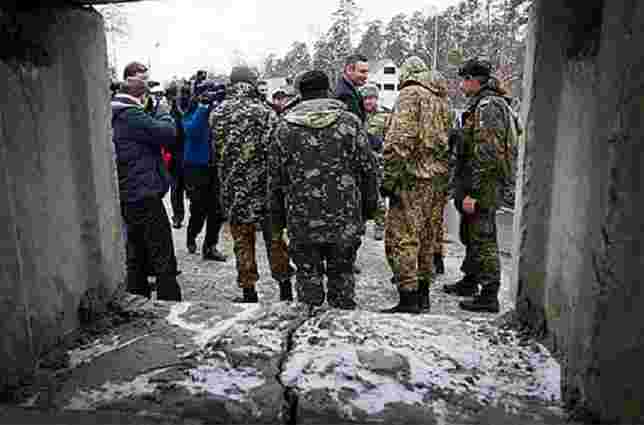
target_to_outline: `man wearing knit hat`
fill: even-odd
[[[323,71],[309,71],[304,74],[298,84],[302,101],[286,113],[275,131],[269,158],[271,174],[269,194],[272,224],[278,230],[287,226],[290,240],[290,252],[297,267],[296,280],[298,300],[313,308],[324,303],[323,273],[328,276],[326,297],[330,306],[343,309],[354,309],[356,305],[354,298],[355,279],[353,274],[354,246],[360,237],[363,220],[373,218],[377,205],[377,185],[375,165],[368,143],[364,126],[357,116],[349,112],[341,101],[329,98],[329,79]]]
[[[450,169],[450,186],[457,209],[461,215],[461,238],[466,247],[466,257],[462,267],[465,275],[461,281],[444,287],[446,293],[463,296],[474,296],[471,300],[463,301],[459,304],[461,308],[470,311],[495,313],[499,311],[498,293],[500,285],[500,263],[496,235],[496,209],[503,205],[513,207],[513,194],[518,144],[519,126],[510,107],[511,101],[492,74],[491,64],[486,60],[475,58],[465,62],[458,71],[462,80],[461,89],[468,98],[468,103],[461,117],[462,128],[454,129],[450,135],[450,145],[453,145]]]
[[[287,301],[292,300],[292,291],[288,266],[288,252],[284,238],[271,238],[270,228],[266,223],[267,216],[266,205],[268,172],[267,159],[270,134],[278,119],[274,111],[265,104],[260,97],[256,85],[258,77],[255,71],[246,66],[237,66],[232,69],[230,76],[230,84],[226,99],[210,114],[210,126],[212,133],[213,152],[217,155],[220,186],[221,204],[225,216],[229,223],[234,242],[234,249],[236,260],[238,285],[242,288],[243,296],[237,302],[253,303],[259,301],[255,286],[259,278],[257,267],[255,247],[256,237],[256,225],[261,225],[264,229],[264,239],[268,250],[272,276],[280,284],[280,300]]]

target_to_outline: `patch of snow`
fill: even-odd
[[[99,339],[95,340],[91,345],[78,348],[68,351],[70,368],[74,368],[86,363],[88,363],[100,356],[126,347],[150,335],[149,333],[148,333],[129,340],[120,344],[121,335],[113,335],[111,344],[105,344]]]
[[[264,384],[265,380],[260,377],[260,372],[253,368],[236,368],[232,369],[213,366],[201,366],[190,371],[191,378],[178,384],[186,388],[193,394],[198,394],[205,391],[210,394],[224,397],[235,400],[241,401],[248,392],[253,389]]]
[[[134,380],[120,383],[113,383],[109,381],[105,383],[97,390],[82,390],[70,399],[64,409],[69,410],[91,410],[102,404],[111,402],[120,399],[129,398],[135,396],[152,393],[156,390],[157,385],[149,382],[150,378],[170,370],[170,368],[164,368],[145,374],[136,377]]]
[[[561,369],[559,363],[552,357],[541,354],[531,353],[528,359],[529,363],[535,368],[535,374],[536,380],[535,387],[530,391],[530,395],[546,401],[550,401],[557,402],[561,400]],[[542,352],[547,352],[545,348],[541,345]]]
[[[246,321],[252,319],[262,307],[258,305],[248,306],[244,306],[244,310],[232,317],[222,321],[214,326],[210,326],[210,320],[199,322],[193,322],[185,320],[181,316],[188,312],[193,303],[191,302],[181,302],[172,306],[170,312],[166,318],[166,321],[171,324],[190,331],[197,334],[192,338],[198,346],[203,347],[214,338],[222,335],[238,322]]]

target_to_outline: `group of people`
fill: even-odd
[[[216,247],[222,224],[228,222],[233,240],[238,284],[243,293],[235,302],[258,303],[256,284],[259,278],[256,257],[256,233],[261,230],[273,278],[279,285],[281,301],[293,301],[293,274],[298,300],[313,308],[327,302],[332,308],[355,309],[356,260],[367,220],[374,220],[374,237],[385,241],[385,254],[400,301],[383,313],[420,313],[430,311],[429,293],[435,274],[443,272],[443,209],[452,197],[461,216],[460,237],[466,248],[462,280],[442,288],[447,293],[472,298],[461,302],[461,308],[473,311],[499,312],[500,273],[495,218],[497,207],[513,204],[513,186],[519,129],[510,101],[486,60],[470,59],[460,68],[461,88],[469,100],[463,114],[452,120],[444,77],[413,55],[400,68],[399,96],[392,111],[378,109],[378,87],[368,84],[368,58],[358,54],[349,56],[335,89],[325,73],[317,69],[298,74],[293,86],[298,95],[279,89],[269,103],[256,71],[246,66],[234,66],[227,82],[211,81],[199,75],[191,88],[190,103],[181,107],[175,98],[146,109],[147,68],[136,62],[125,67],[123,88],[112,99],[114,137],[122,211],[127,233],[127,290],[150,297],[149,275],[157,276],[157,299],[180,301],[181,297],[169,219],[162,202],[171,182],[168,169],[180,170],[190,204],[187,249],[196,253],[196,238],[207,221],[202,258],[227,261]],[[170,167],[162,160],[167,149],[179,159]],[[179,228],[183,218],[174,213],[173,224]]]

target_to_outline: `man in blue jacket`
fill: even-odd
[[[113,142],[115,146],[120,198],[123,218],[127,226],[127,290],[131,293],[147,297],[151,297],[151,288],[147,279],[148,274],[147,265],[151,268],[150,272],[157,276],[157,300],[181,301],[181,291],[176,279],[177,265],[172,238],[170,224],[162,199],[169,189],[170,179],[162,160],[161,145],[171,145],[176,142],[176,126],[165,103],[160,106],[154,116],[144,113],[142,101],[146,92],[146,79],[135,76],[126,79],[123,93],[117,94],[112,101]]]
[[[203,260],[226,261],[226,256],[219,252],[216,247],[224,220],[219,201],[219,183],[215,159],[211,149],[209,124],[208,120],[211,110],[223,100],[225,95],[225,85],[211,80],[206,80],[196,84],[194,97],[191,105],[183,120],[183,125],[185,138],[184,151],[184,176],[187,194],[190,201],[190,215],[187,232],[187,248],[190,253],[196,253],[196,238],[206,222],[206,232],[202,248],[202,256]]]

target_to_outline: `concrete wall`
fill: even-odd
[[[122,279],[123,259],[112,144],[109,135],[110,118],[105,35],[101,17],[90,9],[42,10],[10,17],[4,12],[0,14],[4,21],[0,29],[2,39],[12,38],[11,56],[6,49],[0,61],[0,222],[0,392],[9,396],[11,387],[30,374],[37,358],[63,335],[79,325],[79,309],[100,309]],[[5,22],[18,22],[17,27],[9,28]]]
[[[518,310],[527,322],[550,337],[551,346],[562,358],[562,388],[568,405],[608,423],[644,423],[644,307],[644,292],[641,285],[644,216],[638,211],[642,189],[643,138],[644,90],[644,51],[639,47],[644,41],[644,4],[635,0],[619,2],[576,0],[557,2],[536,0],[531,24],[534,30],[528,49],[525,90],[527,137],[523,154],[525,176],[516,225],[518,235],[515,245]]]

